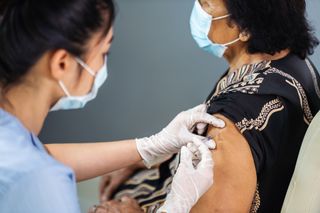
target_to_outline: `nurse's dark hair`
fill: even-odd
[[[19,81],[28,71],[41,57],[44,53],[60,49],[64,49],[74,56],[80,56],[86,53],[86,45],[94,33],[102,32],[102,38],[106,36],[112,26],[115,16],[115,8],[112,0],[0,0],[0,83],[2,87]]]
[[[305,0],[224,0],[227,9],[231,15],[231,21],[237,24],[242,31],[246,31],[251,36],[248,42],[248,53],[263,53],[274,54],[284,49],[288,49],[293,53],[303,58],[314,53],[314,48],[319,44],[319,40],[315,37],[314,32],[307,19],[306,18],[306,4]]]

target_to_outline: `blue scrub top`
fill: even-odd
[[[75,176],[72,170],[52,158],[46,151],[44,147],[37,137],[26,129],[18,119],[6,112],[0,108],[0,213],[79,213],[80,210],[77,198]]]

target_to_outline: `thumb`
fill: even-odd
[[[212,169],[214,166],[214,162],[212,157],[212,153],[210,151],[207,147],[206,145],[202,145],[199,147],[199,151],[201,155],[201,160],[199,164],[198,165],[198,170],[199,168]]]
[[[206,144],[206,146],[210,149],[214,149],[216,148],[216,144],[214,140],[213,139],[198,135],[190,133],[189,133],[188,137],[190,138],[192,143],[193,143],[198,147],[199,147],[204,144]]]
[[[197,123],[195,127],[196,131],[198,135],[203,135],[205,132],[207,128],[207,124],[205,123]]]
[[[180,165],[183,165],[189,168],[192,167],[193,167],[192,160],[193,154],[188,148],[184,146],[181,150]]]

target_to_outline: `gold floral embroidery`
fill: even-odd
[[[241,133],[245,132],[246,130],[250,130],[255,129],[261,131],[266,128],[266,127],[271,116],[271,115],[284,109],[284,107],[282,103],[278,98],[275,99],[265,104],[262,109],[259,115],[256,119],[252,119],[248,120],[247,118],[242,118],[244,119],[239,122],[238,122],[235,124],[238,129],[239,129]]]
[[[254,72],[270,67],[270,65],[271,61],[262,61],[262,62],[254,64],[250,64],[242,66],[241,68],[234,71],[230,72],[225,77],[220,80],[216,88],[216,90],[214,96],[216,96],[220,94],[225,93],[231,89],[234,90],[240,90],[240,91],[244,89],[246,90],[250,90],[250,85],[258,84],[262,84],[263,79],[255,80],[257,78],[258,74]],[[248,87],[244,87],[248,84],[249,85]],[[251,87],[255,89],[258,87]],[[241,87],[238,89],[236,88]]]
[[[275,68],[271,68],[267,70],[263,73],[266,75],[271,73],[278,74],[286,78],[287,78],[286,82],[297,90],[298,96],[300,100],[301,106],[301,107],[303,110],[304,114],[304,118],[305,122],[309,125],[313,119],[313,115],[312,115],[308,100],[305,92],[301,84],[293,77],[287,73],[284,72]]]
[[[257,186],[254,197],[250,211],[250,213],[257,213],[261,204],[261,200],[259,190],[259,185],[257,185]]]
[[[239,83],[237,83],[229,87],[224,90],[220,91],[219,94],[220,95],[224,93],[235,92],[240,92],[248,94],[255,94],[257,93],[260,86],[263,82],[264,79],[262,78],[257,78],[257,75],[254,75],[252,78],[252,80],[246,81]]]
[[[247,65],[243,66],[240,70],[235,71],[229,74],[220,80],[212,97],[206,102],[209,107],[213,98],[222,94],[232,92],[239,92],[247,94],[257,94],[261,85],[264,81],[264,77],[256,71],[260,71],[266,68],[270,68],[263,72],[264,75],[273,74],[278,74],[286,78],[286,82],[297,90],[297,94],[300,100],[301,107],[304,113],[304,120],[308,125],[312,122],[313,117],[306,94],[301,84],[293,77],[289,74],[282,71],[276,68],[270,66],[271,61],[265,61],[260,63],[251,65]]]

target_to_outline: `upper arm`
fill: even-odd
[[[223,129],[219,129],[210,127],[208,131],[208,135],[213,137],[217,145],[217,149],[213,151],[213,156],[215,164],[214,171],[214,184],[204,196],[197,203],[192,210],[192,212],[199,212],[203,213],[210,212],[249,212],[255,192],[257,183],[257,179],[255,166],[252,154],[248,142],[236,127],[234,123],[222,115],[216,115],[226,122],[226,127]]]

